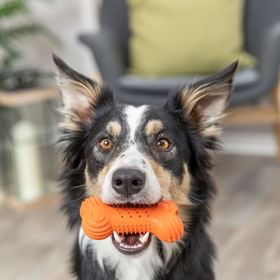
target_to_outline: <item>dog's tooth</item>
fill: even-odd
[[[149,236],[149,232],[146,232],[143,236],[141,233],[139,240],[140,238],[140,240],[143,244],[148,240]]]
[[[115,231],[113,231],[113,233],[115,240],[119,243],[125,238],[120,236],[119,236],[117,232]]]
[[[114,231],[113,230],[113,235],[115,240],[118,241],[119,237],[119,235]]]

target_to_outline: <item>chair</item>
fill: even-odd
[[[234,92],[231,99],[231,109],[233,113],[225,121],[229,123],[272,123],[276,125],[276,134],[278,138],[279,150],[279,159],[280,157],[280,89],[279,76],[280,54],[280,0],[245,0],[245,14],[244,21],[245,49],[256,57],[258,62],[256,67],[240,71],[236,74],[234,84]],[[126,70],[129,66],[129,49],[128,45],[130,33],[128,17],[129,9],[125,0],[103,0],[100,9],[100,31],[96,34],[81,34],[79,37],[80,41],[90,48],[99,68],[102,79],[114,89],[118,100],[122,102],[138,105],[145,103],[158,105],[163,103],[169,91],[179,85],[183,84],[188,85],[193,81],[198,79],[203,76],[197,75],[171,77],[149,78],[126,74]],[[257,105],[263,102],[268,93],[272,92],[276,87],[275,96],[276,100],[268,105]],[[237,108],[238,104],[248,107]]]

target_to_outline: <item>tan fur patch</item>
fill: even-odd
[[[162,122],[158,120],[150,120],[147,124],[145,128],[145,134],[148,136],[155,134],[156,134],[162,130],[163,128],[164,127]]]
[[[58,125],[60,129],[64,129],[68,131],[73,131],[77,132],[81,130],[81,128],[78,122],[75,122],[68,119],[67,120],[65,119],[64,121],[59,123],[59,125]]]
[[[190,190],[190,177],[187,166],[185,164],[184,167],[185,170],[182,182],[178,182],[177,178],[174,178],[171,173],[156,162],[150,158],[148,160],[151,165],[156,176],[159,182],[161,187],[161,191],[163,198],[167,199],[171,199],[177,205],[179,209],[179,214],[182,220],[186,223],[191,219],[188,214],[188,210],[192,205],[188,197],[188,194]]]
[[[191,116],[198,125],[199,130],[203,136],[220,136],[220,129],[219,124],[224,116],[223,112],[227,104],[230,90],[228,84],[224,84],[210,85],[204,84],[200,86],[193,88],[187,88],[182,91],[181,96],[181,100],[182,106],[187,116]]]
[[[86,165],[85,174],[85,182],[87,194],[90,196],[96,197],[100,198],[101,196],[102,189],[101,186],[103,185],[99,185],[97,182],[97,180],[92,180],[92,178],[90,178],[90,176],[88,172],[88,168]]]
[[[94,86],[88,82],[84,84],[84,83],[79,82],[71,80],[70,82],[70,86],[72,86],[72,90],[75,92],[81,92],[83,96],[87,98],[90,104],[91,105],[95,107],[97,105],[97,101],[98,101],[101,95],[101,85],[97,83],[94,84]]]
[[[59,128],[61,129],[65,129],[69,131],[72,131],[77,132],[81,130],[80,119],[75,113],[70,110],[67,109],[62,107],[63,108],[59,108],[58,111],[63,117],[63,122],[62,120],[59,124]]]
[[[107,124],[106,128],[109,134],[113,136],[114,137],[118,137],[121,133],[122,128],[119,122],[115,121],[112,121]]]
[[[111,166],[111,164],[105,166],[104,167],[99,173],[97,178],[93,180],[90,176],[88,172],[88,168],[86,165],[85,173],[86,185],[87,193],[88,195],[100,198],[101,196],[102,190],[102,186],[104,182],[105,177]]]
[[[60,123],[60,127],[72,131],[80,131],[81,128],[80,123],[88,120],[92,113],[92,107],[96,107],[97,102],[101,95],[101,86],[97,83],[93,85],[88,82],[84,83],[72,80],[67,77],[63,77],[63,73],[62,76],[58,81],[59,85],[62,90],[64,105],[59,111],[63,116],[64,118],[63,122]]]

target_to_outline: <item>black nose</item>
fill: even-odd
[[[144,173],[136,169],[119,169],[114,172],[114,173],[112,177],[112,185],[115,191],[120,194],[124,195],[128,197],[133,194],[139,193],[144,187],[146,178]]]

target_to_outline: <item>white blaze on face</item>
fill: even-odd
[[[138,128],[142,125],[142,121],[148,108],[146,105],[137,107],[129,105],[125,107],[124,112],[125,117],[128,128],[128,133],[126,141],[127,147],[114,162],[105,177],[101,195],[102,200],[106,203],[112,204],[120,202],[118,199],[120,195],[116,193],[112,187],[112,177],[115,171],[120,168],[130,168],[137,169],[143,172],[146,176],[146,180],[145,187],[137,194],[133,195],[125,201],[122,200],[121,202],[127,202],[149,204],[155,203],[159,201],[161,197],[160,185],[156,176],[150,164],[146,159],[144,154],[140,151],[137,145],[137,132]]]
[[[144,115],[148,107],[149,106],[144,105],[139,107],[135,107],[135,106],[130,105],[125,108],[126,121],[128,125],[129,131],[130,131],[128,141],[133,142],[135,142],[136,139],[135,138],[137,129],[138,129],[141,124],[144,117]]]

